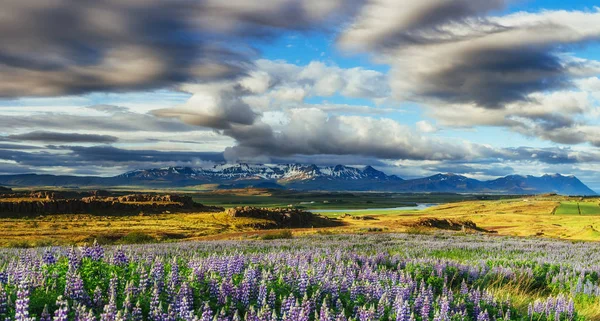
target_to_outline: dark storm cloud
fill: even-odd
[[[42,131],[35,131],[33,132],[7,136],[8,139],[18,141],[32,141],[62,143],[113,143],[118,141],[118,137],[107,135],[86,134],[72,133],[65,133]]]
[[[0,160],[11,161],[22,166],[39,167],[70,167],[68,168],[89,167],[129,166],[132,168],[141,168],[162,166],[166,164],[177,165],[191,165],[199,161],[224,162],[223,154],[218,152],[197,152],[175,151],[135,150],[129,150],[108,146],[94,146],[90,147],[74,146],[48,146],[46,150],[32,152],[28,152],[16,150],[3,150],[0,154]]]
[[[40,149],[43,148],[39,146],[29,145],[19,144],[5,143],[0,143],[0,150],[27,150]],[[7,139],[1,136],[0,137],[0,141],[6,140]]]
[[[105,146],[84,147],[78,146],[64,147],[72,152],[71,156],[80,161],[100,164],[103,162],[120,162],[159,163],[174,162],[189,163],[198,160],[202,160],[218,162],[224,161],[222,153],[214,152],[193,152],[171,151],[139,150],[132,150],[120,149],[115,147]]]
[[[562,64],[562,59],[554,53],[551,46],[536,47],[529,44],[504,48],[480,48],[464,54],[449,68],[442,68],[428,74],[421,74],[421,79],[428,82],[424,89],[419,91],[419,95],[450,103],[471,103],[488,108],[502,108],[505,104],[516,101],[527,100],[528,95],[535,92],[556,90],[570,87],[572,75],[568,72],[570,66]]]
[[[3,2],[0,19],[0,78],[11,80],[0,84],[0,97],[47,96],[112,91],[118,92],[168,87],[186,81],[198,80],[202,81],[226,78],[242,74],[256,53],[252,46],[253,42],[274,36],[286,30],[305,30],[322,28],[352,8],[355,1],[334,0],[237,1],[203,0],[62,0],[45,1],[30,0],[8,0]]]

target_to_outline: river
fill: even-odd
[[[421,203],[416,206],[395,207],[393,208],[376,208],[354,209],[310,209],[309,211],[317,213],[332,213],[343,212],[347,213],[358,212],[363,212],[367,211],[376,213],[377,212],[393,211],[398,210],[398,211],[403,210],[422,210],[433,206],[440,205],[438,204]]]

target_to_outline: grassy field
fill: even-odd
[[[144,234],[148,241],[164,241],[200,238],[225,233],[234,233],[254,231],[263,224],[270,223],[266,220],[246,218],[233,218],[223,213],[187,213],[183,214],[166,214],[139,216],[108,216],[86,215],[53,215],[19,219],[13,218],[6,218],[0,219],[0,246],[11,246],[73,244],[80,244],[98,239],[102,243],[129,243],[128,237]]]
[[[600,207],[598,203],[594,202],[567,201],[569,202],[561,202],[560,206],[557,208],[556,213],[558,215],[600,215]]]
[[[550,197],[524,197],[512,199],[456,202],[439,205],[423,210],[361,211],[342,217],[343,211],[323,214],[339,223],[339,227],[319,228],[321,227],[295,229],[294,234],[362,233],[366,231],[435,233],[435,231],[415,231],[413,226],[419,219],[438,218],[460,221],[467,220],[476,223],[478,227],[488,230],[496,231],[498,235],[529,237],[533,236],[572,240],[600,241],[600,215],[597,211],[599,202],[592,200],[580,200],[554,196]],[[190,240],[205,239],[238,239],[253,238],[271,231],[265,231],[261,227],[268,223],[263,220],[246,218],[233,218],[223,213],[181,213],[177,214],[160,214],[137,216],[61,215],[49,215],[26,218],[0,218],[0,246],[13,245],[81,244],[96,239],[109,243],[129,242],[128,234],[144,233],[154,241]],[[585,215],[582,217],[577,209],[577,202]],[[257,196],[268,200],[269,196]]]

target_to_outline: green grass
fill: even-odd
[[[600,215],[600,207],[597,203],[585,202],[576,202],[572,201],[570,202],[562,202],[556,211],[556,215]]]
[[[581,214],[584,215],[599,215],[600,213],[600,206],[596,203],[580,203],[579,205],[581,210]]]

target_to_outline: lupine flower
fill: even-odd
[[[128,264],[130,262],[129,261],[126,255],[122,249],[120,248],[116,250],[113,255],[113,264],[117,265],[118,266],[124,266]]]
[[[56,263],[56,259],[54,255],[50,250],[46,250],[43,255],[42,262],[47,265],[51,265]]]
[[[48,306],[47,303],[44,307],[44,308],[40,317],[40,321],[52,321],[52,318],[48,310]]]
[[[30,286],[28,280],[24,277],[19,284],[17,294],[17,298],[15,302],[15,314],[14,321],[35,321],[35,318],[29,317],[29,295],[30,291],[29,286]]]
[[[67,321],[68,319],[68,304],[66,300],[64,300],[62,296],[59,296],[56,303],[57,307],[57,309],[54,314],[53,321]]]

